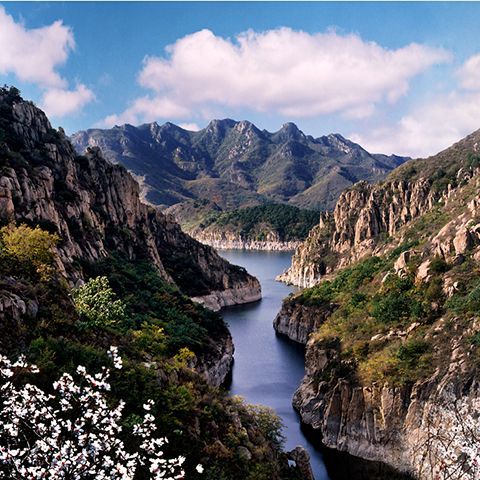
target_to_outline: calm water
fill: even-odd
[[[291,253],[282,252],[225,251],[218,252],[230,262],[244,267],[261,281],[263,299],[253,304],[228,308],[221,313],[229,325],[235,346],[235,360],[232,377],[231,394],[243,396],[248,402],[262,404],[272,407],[283,420],[286,439],[286,448],[291,449],[298,445],[303,445],[309,451],[316,480],[328,480],[328,476],[320,452],[314,448],[301,431],[299,417],[291,406],[292,395],[300,383],[304,373],[304,351],[303,347],[276,335],[272,323],[281,306],[282,300],[294,289],[275,281],[275,277],[290,265]]]
[[[263,297],[261,301],[252,304],[225,309],[222,314],[230,327],[235,346],[235,360],[230,391],[235,395],[242,395],[249,403],[258,403],[272,407],[283,420],[286,439],[286,448],[291,449],[298,445],[303,445],[310,453],[312,466],[316,480],[412,480],[409,476],[400,474],[383,463],[371,462],[322,446],[318,439],[318,434],[307,428],[301,429],[300,419],[291,406],[291,399],[304,374],[304,351],[303,347],[275,334],[272,323],[281,306],[282,299],[295,289],[275,281],[275,277],[290,265],[291,253],[281,252],[225,251],[218,252],[232,263],[243,266],[261,281]]]

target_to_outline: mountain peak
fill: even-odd
[[[283,124],[281,130],[290,131],[300,131],[296,124],[292,122],[287,122]]]
[[[147,175],[149,184],[145,186],[151,202],[160,205],[171,205],[190,199],[205,199],[215,202],[223,208],[234,208],[265,202],[285,202],[314,209],[331,209],[342,189],[362,179],[373,182],[384,178],[401,161],[392,161],[382,157],[377,163],[376,158],[339,134],[334,134],[316,139],[306,135],[292,122],[285,123],[277,132],[260,131],[254,124],[247,120],[237,121],[227,118],[212,120],[207,126],[191,135],[172,123],[166,123],[160,127],[148,124],[142,127],[148,132],[150,128],[157,129],[154,134],[138,136],[126,146],[125,140],[106,135],[101,145],[138,175]],[[88,142],[88,136],[76,137],[75,145],[80,152]],[[157,140],[154,149],[150,148],[151,136]]]
[[[304,139],[306,138],[303,132],[299,129],[295,123],[291,122],[286,122],[288,123],[283,124],[280,130],[277,131],[274,135],[280,138],[288,140],[296,139],[297,140]]]
[[[214,131],[223,130],[234,127],[235,126],[237,122],[235,120],[228,118],[224,119],[214,119],[210,121],[206,128],[207,131]]]

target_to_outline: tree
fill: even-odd
[[[149,400],[143,405],[145,413],[128,433],[122,433],[122,413],[125,403],[121,401],[111,408],[111,400],[108,396],[110,370],[104,366],[100,372],[90,375],[83,366],[78,366],[74,375],[64,373],[53,385],[53,393],[49,394],[29,382],[21,386],[16,386],[16,380],[26,373],[32,374],[39,372],[35,365],[29,365],[23,356],[14,363],[0,354],[0,478],[18,480],[27,478],[86,480],[133,480],[139,474],[144,478],[170,480],[184,478],[184,472],[181,468],[185,458],[164,459],[162,449],[166,439],[154,437],[155,418],[150,412],[154,403]],[[115,369],[121,369],[123,364],[116,347],[111,347],[109,353]],[[129,439],[129,449],[124,442],[127,434]],[[198,466],[197,471],[201,471],[202,467]]]
[[[466,396],[459,398],[447,392],[444,405],[432,404],[424,415],[422,432],[426,432],[416,442],[414,454],[421,469],[420,474],[425,473],[437,480],[475,480],[480,478],[480,423],[477,415],[480,410],[480,398]]]
[[[30,274],[33,273],[39,274],[42,280],[47,280],[52,276],[54,269],[55,247],[61,238],[42,229],[38,226],[32,228],[24,224],[17,226],[11,224],[0,229],[0,237],[1,251],[8,260],[14,260],[17,272]]]
[[[76,309],[80,316],[79,326],[85,328],[104,327],[118,323],[125,320],[125,304],[119,299],[111,288],[107,277],[103,276],[99,276],[91,279],[83,285],[73,291],[72,295]]]

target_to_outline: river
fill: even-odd
[[[300,383],[304,373],[304,348],[280,336],[276,335],[272,325],[274,317],[280,309],[283,298],[295,290],[291,287],[275,281],[275,277],[290,265],[291,252],[276,252],[237,250],[225,250],[218,252],[230,262],[245,267],[247,271],[258,278],[262,287],[262,300],[256,303],[228,308],[221,313],[229,326],[235,346],[235,358],[230,389],[231,395],[241,395],[250,403],[264,404],[274,409],[283,421],[286,440],[286,449],[291,449],[298,445],[303,445],[309,451],[316,480],[325,480],[329,478],[320,452],[307,439],[301,429],[299,417],[291,405],[292,395]]]
[[[341,452],[323,447],[318,440],[318,435],[314,434],[306,428],[301,428],[300,419],[291,404],[292,397],[304,374],[304,347],[275,334],[272,321],[280,309],[283,299],[295,290],[293,288],[275,281],[275,277],[289,266],[291,261],[291,252],[277,252],[238,250],[222,250],[218,252],[231,263],[245,267],[247,271],[258,278],[262,287],[262,300],[255,303],[227,308],[222,311],[222,315],[228,324],[232,335],[235,347],[235,360],[231,377],[230,394],[243,396],[248,402],[266,405],[274,409],[284,423],[285,446],[288,451],[298,445],[304,446],[310,453],[312,467],[316,480],[412,480],[408,476],[400,474],[384,464],[366,461]]]

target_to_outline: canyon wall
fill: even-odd
[[[362,182],[341,195],[333,214],[324,214],[320,223],[297,250],[289,270],[280,276],[281,280],[308,288],[286,299],[274,322],[276,331],[306,346],[306,374],[292,401],[304,422],[311,426],[325,445],[370,460],[385,462],[398,470],[426,480],[442,479],[475,480],[480,477],[478,462],[478,413],[480,405],[480,379],[478,370],[480,323],[476,315],[480,250],[480,177],[478,149],[480,132],[476,132],[435,157],[406,164],[382,184],[372,186]],[[420,307],[417,313],[410,313],[411,301]]]

